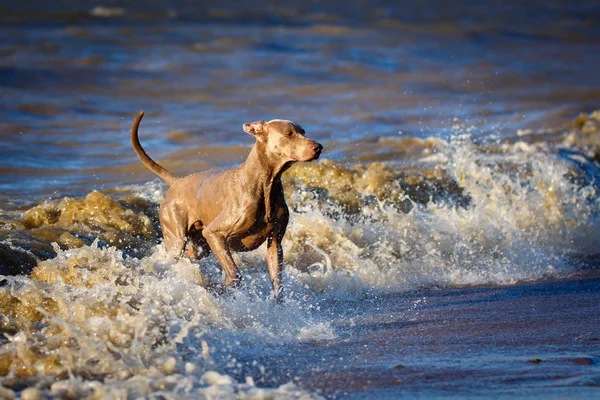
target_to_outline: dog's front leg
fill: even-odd
[[[268,242],[268,246],[266,258],[268,268],[273,288],[273,296],[278,302],[281,298],[283,289],[281,285],[281,273],[283,265],[283,251],[281,245],[281,239],[274,235],[274,237],[269,237]]]
[[[226,288],[230,287],[235,288],[240,284],[242,278],[233,259],[227,243],[225,233],[227,229],[219,225],[220,218],[218,216],[212,223],[205,227],[202,233],[207,242],[222,268],[225,272],[226,276],[224,282],[224,287]]]

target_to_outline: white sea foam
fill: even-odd
[[[45,395],[58,397],[95,398],[112,398],[166,394],[173,398],[184,398],[191,395],[222,398],[311,397],[308,393],[292,385],[269,389],[260,389],[216,372],[212,368],[222,368],[211,360],[213,347],[221,345],[219,336],[230,338],[253,337],[257,340],[315,340],[333,336],[326,323],[316,323],[293,301],[284,307],[267,298],[260,298],[251,288],[229,297],[216,298],[203,288],[197,266],[188,260],[174,260],[159,245],[151,255],[140,259],[123,257],[122,253],[114,248],[100,248],[95,244],[64,252],[57,248],[58,257],[42,263],[34,273],[38,278],[59,277],[52,285],[24,277],[8,277],[2,295],[19,301],[22,307],[14,312],[30,316],[37,312],[44,326],[39,333],[30,324],[24,324],[16,334],[8,336],[9,343],[3,346],[3,355],[12,361],[14,371],[0,379],[0,383],[10,383],[16,373],[37,376],[66,372],[71,378],[53,383],[44,390]],[[185,357],[177,351],[178,346],[188,347]],[[106,377],[103,383],[89,377]]]
[[[122,398],[142,396],[245,398],[300,398],[316,396],[290,384],[268,389],[254,387],[254,375],[246,375],[245,362],[287,344],[337,339],[337,333],[329,317],[321,312],[321,303],[336,299],[354,302],[381,293],[403,291],[425,286],[504,284],[569,272],[574,266],[566,257],[594,254],[599,238],[599,195],[585,168],[586,159],[561,156],[518,144],[504,147],[495,154],[486,153],[464,139],[444,144],[445,169],[464,189],[464,205],[448,200],[416,204],[406,214],[383,202],[364,208],[359,216],[346,216],[341,206],[315,200],[293,210],[284,245],[286,268],[283,278],[286,289],[283,305],[272,301],[263,248],[253,253],[235,255],[246,275],[240,290],[217,298],[203,287],[208,281],[221,280],[221,271],[213,257],[197,263],[171,258],[160,244],[142,258],[125,257],[117,248],[94,245],[63,251],[55,245],[56,257],[41,263],[30,277],[7,277],[0,298],[12,315],[5,322],[10,334],[0,356],[0,367],[8,369],[0,383],[7,386],[26,378],[46,396],[69,397]],[[153,182],[136,190],[147,199],[157,203],[164,187]],[[48,378],[58,374],[64,378],[56,383]],[[260,362],[253,361],[254,370],[261,371]],[[301,187],[295,195],[306,196]]]
[[[294,272],[297,278],[317,291],[325,291],[342,296],[367,290],[395,291],[430,285],[503,284],[567,271],[573,265],[565,262],[565,257],[594,254],[599,238],[600,198],[592,182],[581,183],[581,171],[574,170],[565,160],[554,154],[533,150],[518,143],[495,155],[485,153],[464,139],[458,142],[446,144],[447,171],[464,188],[471,201],[464,207],[446,201],[415,206],[405,215],[382,203],[377,209],[365,209],[362,222],[331,216],[331,210],[310,205],[294,215],[288,233],[288,262],[304,271],[319,258],[322,265],[333,264],[323,271],[307,274]]]

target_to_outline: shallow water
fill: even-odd
[[[594,395],[600,382],[597,308],[600,290],[598,279],[600,131],[599,12],[594,2],[542,5],[510,3],[481,5],[409,2],[398,5],[341,6],[338,2],[307,4],[288,1],[267,9],[250,2],[200,7],[183,1],[141,3],[125,1],[102,4],[77,1],[35,2],[0,6],[0,136],[0,266],[5,277],[0,292],[1,329],[6,339],[0,347],[0,395],[110,398],[161,397],[372,397],[573,397]],[[324,160],[294,166],[283,177],[291,218],[285,241],[285,303],[271,302],[263,249],[236,256],[246,278],[240,290],[217,298],[203,287],[222,278],[214,257],[197,263],[169,258],[161,244],[156,211],[167,187],[139,163],[127,139],[130,122],[139,109],[147,111],[139,135],[149,154],[177,175],[240,163],[253,142],[240,128],[243,122],[284,117],[299,122],[311,137],[325,144]]]

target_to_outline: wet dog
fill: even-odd
[[[312,161],[319,157],[323,149],[322,145],[306,137],[304,129],[295,122],[277,119],[268,122],[259,121],[243,124],[243,130],[255,137],[256,141],[246,161],[237,167],[221,171],[207,171],[179,178],[160,166],[147,155],[138,140],[138,127],[145,113],[140,112],[134,120],[130,135],[133,147],[143,164],[167,182],[170,186],[160,207],[159,216],[167,251],[174,252],[178,256],[186,255],[191,258],[201,258],[212,251],[225,272],[224,288],[236,287],[240,284],[241,276],[231,254],[233,252],[254,250],[267,240],[267,251],[266,260],[272,284],[274,297],[279,299],[282,293],[281,276],[283,257],[281,242],[288,224],[289,214],[284,195],[281,176],[296,161]]]

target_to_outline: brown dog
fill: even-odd
[[[256,137],[256,142],[245,162],[237,167],[222,171],[209,171],[178,178],[152,160],[141,147],[138,137],[138,127],[144,114],[142,110],[133,122],[130,135],[133,146],[142,163],[167,182],[170,186],[160,207],[160,220],[166,249],[180,256],[185,252],[190,258],[201,258],[212,251],[226,274],[224,287],[237,287],[242,279],[231,255],[231,251],[247,251],[254,250],[267,240],[268,246],[266,259],[275,299],[281,296],[281,271],[283,260],[281,242],[287,227],[289,214],[284,197],[281,175],[296,161],[311,161],[317,159],[323,149],[322,145],[304,136],[304,129],[294,122],[285,120],[260,121],[243,124],[243,130]]]

